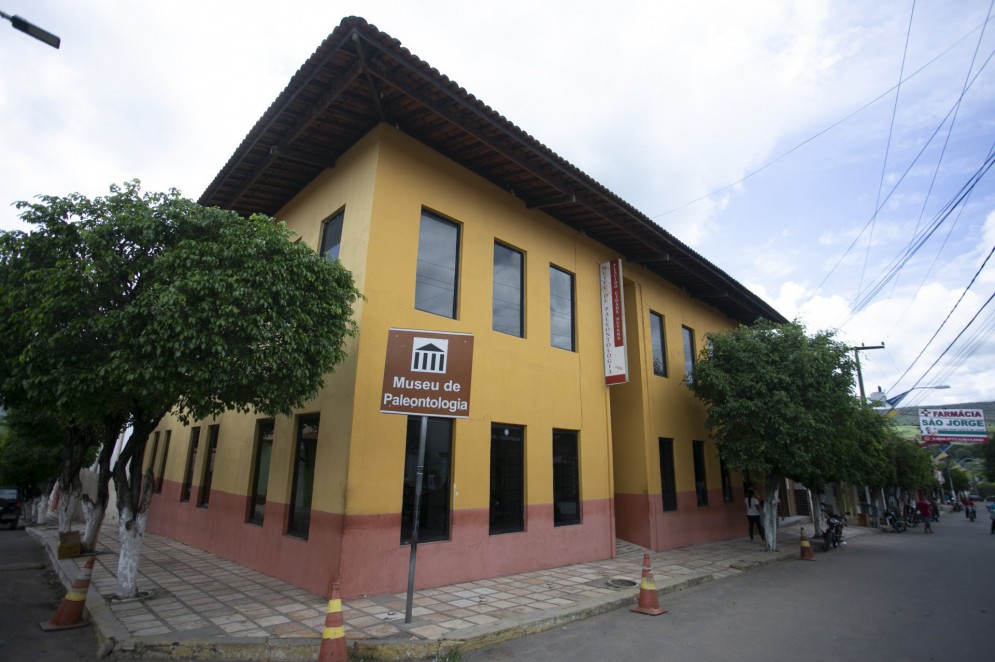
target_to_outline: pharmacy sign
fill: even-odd
[[[986,424],[983,410],[973,409],[919,409],[920,428],[923,445],[934,444],[962,443],[969,444],[983,444],[988,443]]]

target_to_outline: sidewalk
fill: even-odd
[[[328,600],[287,583],[161,536],[146,534],[139,569],[139,589],[151,595],[135,601],[115,600],[118,545],[114,531],[102,533],[86,607],[94,626],[102,653],[126,657],[228,660],[315,660],[318,655]],[[352,659],[405,660],[429,659],[454,647],[463,652],[545,630],[638,602],[644,548],[618,540],[617,557],[613,559],[415,591],[411,624],[404,624],[405,593],[350,600],[343,603],[346,637]],[[778,552],[768,553],[763,544],[743,538],[650,553],[653,577],[665,609],[667,593],[730,576],[781,560],[800,558],[799,527],[813,534],[809,518],[788,518],[779,526]],[[28,527],[29,533],[45,545],[54,567],[67,587],[78,575],[86,558],[57,560],[58,533],[54,526]],[[850,539],[871,531],[851,525],[846,534]]]

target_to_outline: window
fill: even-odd
[[[169,449],[171,437],[171,431],[166,431],[165,436],[162,454],[158,464],[158,469],[156,473],[155,484],[155,493],[161,493],[162,491],[164,479],[164,475]]]
[[[553,486],[554,526],[580,524],[579,466],[578,461],[578,435],[577,431],[553,430]]]
[[[693,460],[696,498],[698,506],[708,506],[707,482],[706,478],[704,454],[704,441],[693,441]]]
[[[252,484],[250,491],[248,521],[259,525],[263,525],[265,507],[268,488],[268,477],[274,437],[274,419],[264,419],[257,423]]]
[[[340,211],[324,221],[322,227],[319,254],[327,260],[331,261],[339,258],[344,211]]]
[[[198,498],[198,507],[208,507],[210,498],[211,486],[213,477],[218,440],[219,432],[219,425],[211,425],[208,430],[208,439],[207,454],[204,465],[201,483],[201,487]]]
[[[650,322],[653,372],[655,376],[667,377],[666,349],[664,327],[664,317],[654,312],[650,311]]]
[[[493,330],[522,338],[524,334],[523,304],[524,254],[495,241],[494,248],[493,281],[492,326]]]
[[[694,331],[687,327],[682,327],[682,334],[684,358],[685,375],[692,371],[695,361],[695,354]]]
[[[677,511],[677,500],[673,440],[666,438],[659,438],[659,446],[661,481],[661,491],[663,511]]]
[[[146,454],[144,458],[144,466],[145,468],[154,470],[156,456],[157,454],[160,438],[160,431],[155,431],[153,443],[150,454],[146,446]]]
[[[720,473],[723,498],[723,503],[732,503],[733,499],[732,486],[731,478],[729,469],[724,460],[720,456],[719,460],[720,464]]]
[[[459,228],[456,224],[442,219],[424,210],[421,217],[418,247],[415,301],[415,309],[455,319],[456,313],[458,274]]]
[[[524,531],[524,428],[520,426],[493,424],[491,436],[490,469],[490,534],[497,534]]]
[[[287,533],[292,536],[308,539],[312,500],[319,420],[319,415],[298,416],[295,444],[294,464]]]
[[[422,493],[419,507],[418,542],[445,540],[449,539],[450,507],[450,486],[453,419],[439,418],[428,418],[427,423],[425,452],[423,468]],[[401,526],[401,544],[410,544],[413,518],[416,476],[422,417],[410,416],[407,422],[407,426]]]
[[[189,444],[188,455],[180,497],[181,502],[189,502],[192,484],[193,472],[196,460],[199,442],[200,428],[195,426],[191,431],[190,446]]]
[[[574,326],[574,275],[550,265],[550,316],[551,346],[571,351],[575,349]]]

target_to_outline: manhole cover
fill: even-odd
[[[626,579],[613,578],[608,580],[607,584],[613,588],[629,588],[634,587],[638,584],[636,582]]]

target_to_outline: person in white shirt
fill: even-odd
[[[756,498],[754,491],[748,488],[745,500],[746,505],[750,539],[754,541],[754,528],[756,528],[762,540],[765,538],[765,534],[761,516],[762,502]]]

